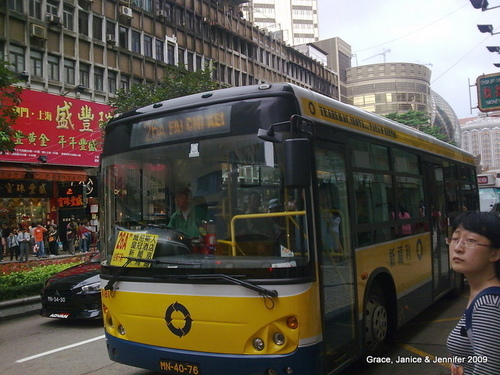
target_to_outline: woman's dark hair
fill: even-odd
[[[452,233],[459,227],[471,232],[479,234],[489,239],[493,248],[500,248],[500,217],[492,212],[475,212],[472,211],[468,212],[464,212],[455,218],[452,223]],[[500,260],[495,263],[496,275],[500,280]]]

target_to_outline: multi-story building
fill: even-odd
[[[214,80],[224,85],[236,86],[281,81],[287,81],[334,97],[338,96],[338,76],[319,62],[312,59],[244,19],[240,10],[242,0],[64,0],[10,0],[0,2],[0,58],[10,61],[21,80],[20,86],[24,88],[23,101],[19,107],[21,115],[17,125],[22,131],[30,128],[30,137],[20,139],[19,152],[0,157],[0,197],[8,208],[1,220],[16,222],[23,216],[31,220],[61,219],[64,201],[59,201],[58,188],[84,179],[98,163],[99,152],[97,139],[100,139],[99,122],[105,120],[109,109],[104,105],[121,89],[126,89],[137,83],[153,83],[161,81],[165,66],[183,64],[189,70],[212,68]],[[35,193],[29,186],[38,187],[34,180],[47,182]],[[13,179],[18,182],[20,190],[13,193],[11,189]]]
[[[292,46],[314,42],[319,40],[318,11],[317,0],[251,0],[244,3],[242,8],[244,17],[269,33],[274,35]]]
[[[430,88],[431,69],[423,65],[410,63],[381,63],[359,66],[347,69],[347,96],[349,101],[356,106],[381,115],[386,115],[390,113],[402,113],[410,110],[421,111],[429,116],[431,125],[441,128],[448,140],[460,145],[460,128],[457,116],[447,102]]]
[[[461,120],[462,140],[461,147],[476,157],[480,165],[480,169],[484,171],[493,170],[500,170],[500,118],[497,112],[495,115],[487,116],[483,114],[479,117]]]

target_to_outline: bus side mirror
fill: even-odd
[[[295,139],[289,139],[285,141],[285,185],[288,187],[293,187],[306,188],[310,186],[311,166],[311,151],[310,140],[303,138],[299,138]]]

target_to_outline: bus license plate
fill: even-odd
[[[159,367],[161,371],[165,371],[173,375],[201,375],[200,369],[198,364],[189,363],[185,362],[180,362],[169,360],[159,360]]]

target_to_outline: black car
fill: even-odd
[[[96,319],[102,317],[100,283],[100,257],[98,252],[86,262],[76,266],[69,268],[54,275],[47,280],[41,292],[42,309],[40,311],[41,316],[46,317],[64,319]]]

